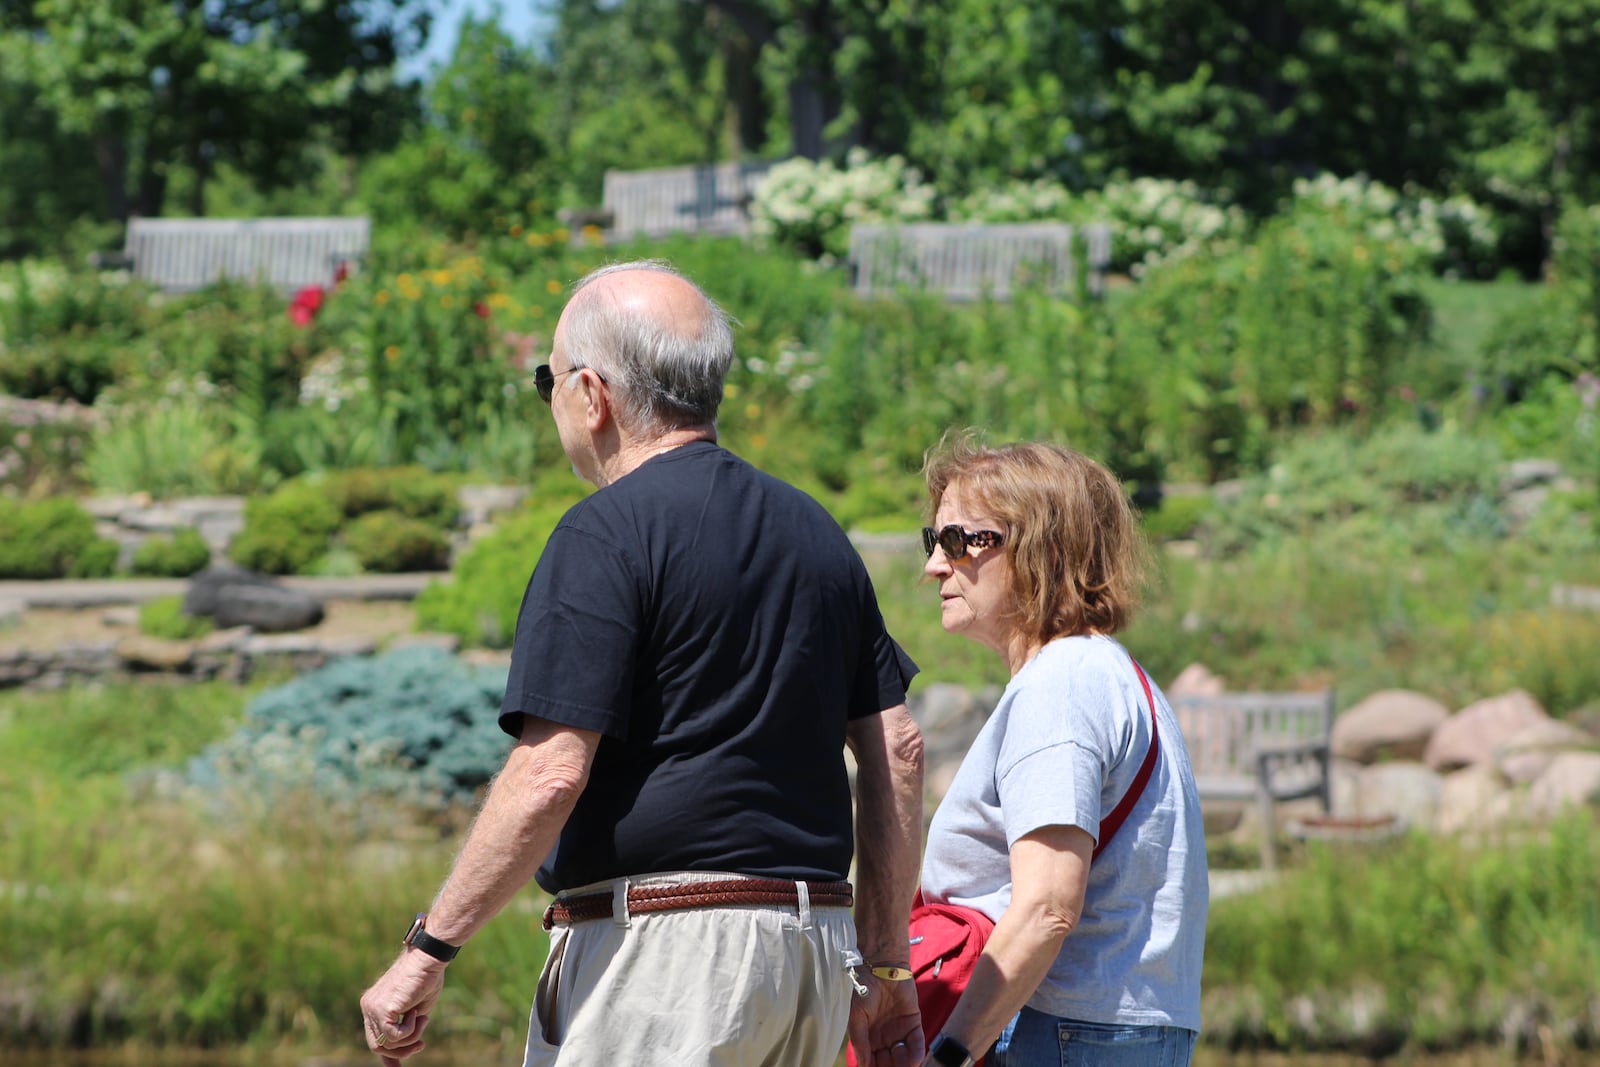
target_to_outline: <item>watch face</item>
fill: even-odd
[[[407,945],[411,945],[417,934],[423,930],[426,917],[426,913],[418,913],[415,918],[409,929],[401,942]]]
[[[942,1035],[935,1040],[930,1050],[931,1059],[942,1067],[966,1067],[973,1062],[969,1052],[963,1045],[951,1038]]]

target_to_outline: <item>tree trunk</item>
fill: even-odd
[[[120,223],[126,223],[129,213],[127,180],[128,176],[128,153],[126,140],[121,136],[101,135],[93,139],[94,151],[107,197],[107,204],[113,218]]]

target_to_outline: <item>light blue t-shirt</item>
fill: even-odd
[[[1151,712],[1127,651],[1110,637],[1086,636],[1055,639],[1015,675],[964,760],[932,820],[920,882],[927,899],[973,907],[998,920],[1011,901],[1009,846],[1025,835],[1048,825],[1075,825],[1098,839],[1100,823],[1129,791],[1150,744]],[[1078,1021],[1200,1029],[1200,982],[1209,895],[1202,818],[1196,787],[1180,730],[1165,697],[1154,684],[1160,756],[1144,792],[1111,842],[1091,866],[1082,916],[1028,1006],[1040,1011]]]

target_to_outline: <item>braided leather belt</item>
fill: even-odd
[[[794,880],[746,878],[660,885],[630,886],[627,894],[629,914],[747,905],[799,905],[799,894]],[[543,919],[543,928],[613,917],[613,893],[601,892],[556,900],[546,908]],[[809,904],[815,907],[853,907],[853,889],[848,881],[836,882],[806,882]]]

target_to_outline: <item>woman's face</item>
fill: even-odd
[[[943,628],[950,633],[963,635],[997,651],[1004,658],[1008,658],[1016,635],[1012,573],[1004,546],[980,548],[968,546],[963,555],[952,559],[936,544],[925,566],[925,573],[938,582]],[[954,485],[943,494],[933,522],[936,531],[953,524],[969,533],[989,529],[1007,537],[1011,532]]]

